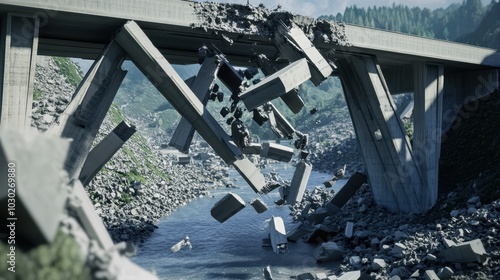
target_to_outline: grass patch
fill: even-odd
[[[41,100],[42,96],[42,92],[38,89],[34,89],[33,96],[33,101],[37,101]]]
[[[82,80],[83,74],[79,68],[68,58],[62,57],[53,57],[53,59],[56,65],[60,70],[62,74],[66,77],[66,81],[72,85],[76,88]]]
[[[133,199],[133,197],[131,195],[124,192],[122,192],[121,195],[121,200],[127,204],[129,204]]]

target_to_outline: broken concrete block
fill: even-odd
[[[361,264],[361,258],[358,256],[351,256],[349,259],[349,264],[353,266],[356,266]]]
[[[315,226],[313,231],[306,237],[304,241],[308,243],[317,243],[324,242],[330,239],[336,232],[335,230],[325,225],[321,224]]]
[[[314,227],[310,226],[310,225],[300,222],[296,224],[295,225],[295,226],[287,232],[287,239],[295,242],[307,234],[311,233],[313,231]]]
[[[301,29],[295,26],[288,28],[284,26],[280,26],[275,36],[275,43],[281,54],[290,61],[294,61],[298,58],[305,57],[309,63],[311,74],[311,81],[317,86],[323,81],[330,76],[333,71],[332,67],[330,65],[321,54],[307,37]]]
[[[290,185],[290,189],[289,194],[287,198],[287,203],[292,205],[298,202],[302,201],[303,195],[307,185],[312,169],[312,165],[301,160],[297,165]]]
[[[457,245],[454,241],[444,238],[443,239],[443,243],[445,247],[446,249],[447,247],[447,249]]]
[[[339,247],[335,242],[331,241],[323,243],[315,249],[314,253],[315,259],[316,257],[317,262],[321,262],[332,261],[341,260],[346,252]]]
[[[373,270],[377,271],[381,269],[386,267],[387,265],[384,259],[376,258],[372,261],[372,262],[371,266]]]
[[[269,223],[270,235],[271,242],[273,251],[277,254],[286,253],[287,245],[286,231],[284,223],[282,218],[280,217],[272,217]]]
[[[68,179],[61,175],[69,147],[69,141],[61,138],[39,133],[31,130],[24,132],[2,128],[0,134],[0,205],[6,206],[0,213],[1,220],[12,227],[3,227],[0,231],[12,235],[14,230],[16,244],[35,245],[52,242],[56,234],[63,211],[67,196],[66,184]],[[7,207],[12,200],[15,194],[15,207]],[[10,183],[8,178],[13,178]]]
[[[274,143],[266,142],[262,144],[262,149],[260,154],[261,155],[259,156],[284,162],[289,162],[292,158],[294,154],[294,150],[292,148],[282,145]]]
[[[326,273],[316,273],[315,278],[315,279],[320,280],[328,280],[328,275],[327,277]]]
[[[211,214],[215,219],[221,223],[225,222],[228,219],[234,215],[246,206],[245,202],[237,194],[229,193],[220,200],[215,204],[211,210]]]
[[[220,67],[218,73],[217,71],[217,76],[224,84],[233,94],[238,94],[240,91],[240,87],[244,79],[240,74],[229,62],[225,61]]]
[[[262,148],[261,144],[257,143],[251,143],[251,144],[243,148],[242,151],[243,154],[251,154],[260,155]]]
[[[256,211],[259,214],[264,212],[268,210],[268,208],[266,204],[259,198],[253,199],[250,203]]]
[[[353,233],[354,223],[352,222],[347,222],[346,225],[345,232],[344,234],[346,238],[351,238],[353,237]]]
[[[445,267],[440,269],[437,275],[440,279],[449,279],[454,275],[454,271],[449,267]]]
[[[104,250],[108,250],[112,248],[114,244],[107,230],[99,216],[96,212],[82,184],[79,180],[74,180],[71,182],[72,190],[72,195],[68,201],[68,206],[75,212],[78,219],[87,233],[89,237],[97,241]]]
[[[392,250],[392,255],[396,257],[401,257],[405,254],[405,250],[407,249],[405,245],[401,243],[395,243]]]
[[[280,138],[292,139],[294,134],[296,131],[290,123],[286,119],[276,107],[271,103],[267,103],[266,106],[268,111],[270,127],[273,132]]]
[[[367,182],[367,176],[361,173],[356,172],[339,191],[327,204],[327,208],[331,211],[335,211],[335,209],[341,209],[362,185]]]
[[[301,280],[314,280],[316,279],[314,275],[311,273],[302,273],[304,274],[297,275],[296,279]]]
[[[306,220],[312,224],[313,225],[322,223],[327,216],[329,215],[327,209],[323,207],[318,207],[314,212],[309,215],[308,215]]]
[[[311,76],[306,59],[301,59],[290,64],[272,75],[265,78],[257,84],[250,87],[239,95],[240,100],[244,103],[248,111],[251,111],[267,102],[279,97],[287,93],[304,82],[308,80]]]
[[[260,169],[255,166],[248,158],[244,157],[237,160],[232,163],[233,167],[237,170],[242,177],[248,184],[256,193],[260,192],[266,185],[265,177],[261,174]]]
[[[361,277],[361,271],[350,271],[345,273],[338,278],[338,280],[359,280]]]
[[[426,270],[424,274],[424,279],[429,280],[440,280],[440,279],[437,275],[433,270]]]
[[[481,239],[477,239],[470,241],[461,243],[444,250],[437,255],[446,262],[454,262],[463,263],[476,262],[481,263],[485,262],[487,258],[487,254],[482,243]]]

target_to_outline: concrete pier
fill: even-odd
[[[292,180],[290,184],[290,190],[287,199],[287,204],[292,205],[298,202],[302,201],[303,195],[307,185],[312,169],[312,165],[301,160],[297,165]]]
[[[8,13],[1,17],[0,28],[0,56],[2,57],[0,64],[0,124],[5,127],[6,126],[23,130],[30,127],[32,107],[34,81],[37,51],[38,47],[39,19],[30,15]]]
[[[375,56],[351,56],[338,61],[340,76],[348,105],[368,173],[369,181],[377,204],[385,207],[394,212],[424,212],[434,205],[427,198],[430,192],[434,192],[431,188],[437,188],[437,186],[424,186],[425,181],[419,165],[414,156],[402,123],[396,113],[396,109]]]
[[[135,126],[129,124],[123,121],[99,143],[90,151],[86,159],[79,176],[79,179],[84,186],[88,184],[102,168],[124,144],[136,131]]]

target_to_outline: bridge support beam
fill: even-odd
[[[91,150],[86,159],[79,177],[79,179],[84,186],[88,184],[102,168],[136,131],[135,126],[129,124],[123,121],[116,126],[112,132],[111,132]]]
[[[217,76],[217,73],[222,61],[216,54],[215,56],[205,58],[198,73],[190,87],[205,107],[209,98],[209,92],[212,87]],[[191,124],[186,118],[182,117],[170,141],[169,145],[174,147],[185,154],[188,151],[194,135],[195,130]]]
[[[104,119],[110,107],[118,89],[127,72],[121,69],[121,65],[124,59],[126,54],[122,48],[113,40],[101,54],[82,81],[77,89],[73,99],[59,120],[59,125],[51,128],[48,132],[66,138],[72,138],[70,150],[65,164],[65,168],[71,179],[79,178],[81,170],[84,164],[93,142]]]
[[[1,20],[0,25],[0,53],[1,57],[0,70],[0,125],[23,130],[30,127],[32,107],[34,80],[38,42],[39,20],[31,16],[11,13],[7,13]]]
[[[129,21],[123,27],[121,31],[117,34],[115,39],[123,48],[135,64],[180,114],[188,120],[196,130],[227,164],[232,164],[255,192],[259,192],[265,185],[265,178],[253,164],[245,157],[234,143],[230,142],[229,136],[206,109],[201,102],[192,91],[184,82],[165,58],[153,44],[147,36],[135,22]]]
[[[348,105],[368,173],[369,180],[376,203],[394,212],[422,212],[434,206],[424,199],[428,196],[421,173],[420,169],[412,153],[412,149],[401,121],[397,115],[395,107],[376,58],[365,56],[351,56],[338,60],[339,72]]]
[[[440,150],[441,146],[442,122],[443,92],[444,84],[444,65],[427,64],[422,62],[415,65],[414,76],[415,74],[414,83],[415,87],[414,92],[414,111],[413,109],[414,123],[413,153],[417,163],[422,171],[423,183],[422,200],[425,205],[434,205],[437,199],[438,187],[438,177]]]

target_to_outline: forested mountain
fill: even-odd
[[[500,2],[492,6],[490,10],[487,13],[477,29],[472,33],[459,38],[460,43],[461,42],[478,45],[491,48],[500,49]]]
[[[482,5],[481,0],[464,0],[461,5],[454,4],[445,9],[437,9],[433,11],[427,8],[422,9],[418,7],[411,8],[404,5],[396,5],[380,7],[359,8],[355,5],[347,8],[343,14],[321,16],[322,19],[341,21],[348,23],[394,31],[428,37],[449,40],[455,40],[461,36],[474,31],[478,26],[486,13],[496,4],[496,0],[492,0],[490,4],[486,7]]]

